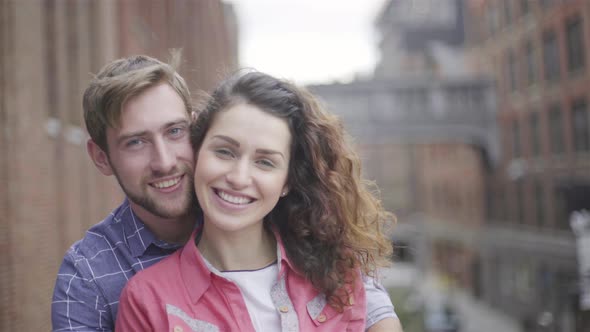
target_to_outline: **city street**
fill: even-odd
[[[409,287],[415,290],[415,296],[411,296],[412,300],[416,300],[421,303],[417,305],[425,305],[426,303],[443,302],[445,298],[458,315],[460,326],[460,332],[522,332],[518,322],[507,316],[474,299],[473,297],[461,290],[454,289],[444,286],[442,282],[433,275],[426,276],[422,275],[410,264],[406,263],[395,263],[392,268],[382,270],[380,273],[380,280],[386,288],[394,288]],[[394,303],[398,311],[402,309],[402,306],[416,306],[416,303]]]

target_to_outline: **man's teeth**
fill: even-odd
[[[159,189],[169,188],[170,187],[175,185],[180,181],[180,177],[174,179],[158,182],[154,183],[153,186]]]
[[[219,191],[218,193],[221,198],[226,201],[235,204],[247,204],[251,202],[251,199],[243,197],[240,197],[232,196],[222,191]]]

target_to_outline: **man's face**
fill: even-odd
[[[129,100],[123,105],[119,128],[107,128],[108,160],[109,166],[129,200],[134,211],[145,221],[152,215],[162,218],[179,218],[186,215],[194,203],[193,180],[194,156],[189,139],[189,120],[183,100],[169,84],[163,83],[148,89],[139,95]]]

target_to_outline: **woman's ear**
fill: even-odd
[[[87,144],[87,152],[89,156],[101,173],[107,176],[113,175],[114,173],[110,164],[107,153],[95,143],[92,139],[88,139]]]
[[[280,196],[283,197],[284,197],[289,193],[289,189],[287,185],[285,185],[282,191]]]

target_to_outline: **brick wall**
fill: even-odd
[[[20,330],[29,331],[48,330],[50,325],[50,301],[57,270],[66,249],[92,225],[101,220],[121,201],[122,196],[114,178],[101,176],[87,156],[85,145],[87,135],[83,126],[81,100],[83,92],[91,76],[110,60],[135,53],[147,53],[165,59],[169,47],[185,46],[182,71],[194,88],[210,88],[221,78],[217,74],[235,67],[237,62],[236,46],[226,44],[234,39],[224,22],[224,8],[221,1],[68,1],[60,0],[16,1],[0,0],[0,253],[0,331]],[[133,44],[139,32],[149,36],[167,36],[146,44]],[[193,31],[197,23],[200,30]]]

